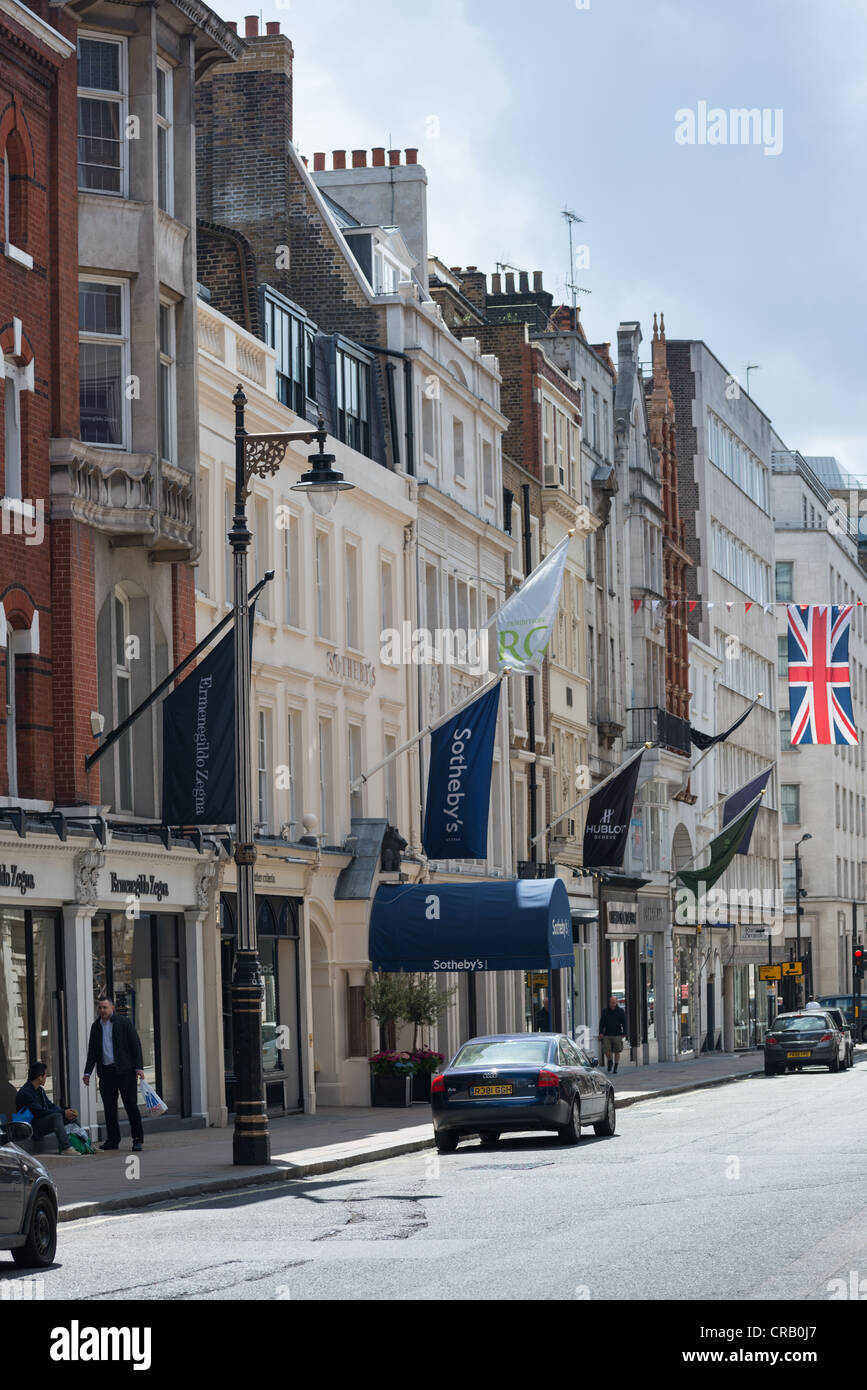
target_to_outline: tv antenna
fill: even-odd
[[[749,394],[750,384],[750,372],[761,369],[760,364],[753,364],[748,362],[745,366],[746,388],[747,395]]]
[[[574,271],[573,251],[573,224],[583,223],[584,219],[567,207],[563,207],[561,214],[568,224],[569,248],[569,255],[570,277]],[[570,281],[566,281],[566,287],[572,291],[572,301],[573,317],[577,302],[576,297],[578,292],[589,292],[574,284]]]

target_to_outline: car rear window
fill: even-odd
[[[815,1011],[810,1014],[803,1016],[784,1018],[778,1018],[774,1023],[769,1031],[775,1033],[785,1031],[795,1032],[806,1031],[815,1031],[818,1027],[827,1028],[828,1020],[825,1014]]]
[[[470,1043],[461,1048],[452,1065],[456,1067],[463,1067],[481,1064],[504,1064],[508,1063],[532,1065],[543,1065],[548,1059],[550,1044],[549,1039],[535,1039],[530,1037],[514,1040],[496,1040]]]

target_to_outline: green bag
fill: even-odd
[[[89,1138],[81,1138],[78,1134],[70,1133],[68,1137],[72,1146],[81,1154],[93,1154],[94,1150],[90,1142]]]

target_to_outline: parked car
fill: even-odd
[[[19,1148],[16,1142],[32,1138],[32,1126],[20,1121],[6,1121],[4,1116],[0,1125],[0,1250],[9,1250],[18,1265],[34,1268],[52,1265],[56,1248],[58,1206],[56,1188],[47,1170],[38,1159]]]
[[[854,1045],[853,1030],[841,1009],[833,1007],[826,1007],[824,1011],[837,1025],[846,1038],[847,1050],[847,1067],[851,1067],[854,1062]]]
[[[764,1045],[764,1075],[771,1075],[787,1070],[801,1070],[806,1066],[827,1066],[832,1073],[845,1070],[848,1064],[848,1047],[845,1035],[825,1011],[813,1010],[803,1010],[778,1014],[766,1035]]]
[[[432,1116],[436,1145],[440,1153],[454,1152],[461,1137],[477,1133],[485,1144],[495,1144],[501,1133],[532,1130],[554,1130],[565,1144],[579,1142],[583,1125],[592,1124],[596,1135],[614,1135],[616,1122],[614,1089],[608,1077],[597,1069],[598,1059],[587,1054],[578,1044],[560,1034],[495,1034],[471,1039],[462,1045],[448,1067],[431,1079]]]
[[[837,1008],[841,1011],[852,1029],[855,1042],[867,1042],[867,993],[861,999],[860,1023],[856,1030],[854,1010],[854,995],[823,996],[816,1000],[823,1007]]]

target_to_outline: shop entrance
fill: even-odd
[[[0,1112],[10,1116],[16,1110],[16,1091],[26,1082],[29,1065],[39,1059],[47,1064],[46,1090],[53,1103],[77,1106],[77,1097],[70,1097],[65,1041],[63,979],[63,940],[60,914],[55,911],[4,907],[0,908]]]
[[[607,937],[608,950],[604,955],[605,967],[605,980],[604,999],[601,1007],[607,1007],[609,996],[613,994],[626,1015],[627,1032],[633,1061],[641,1060],[637,1055],[638,1042],[641,1036],[639,1025],[639,990],[637,986],[637,944],[635,938],[623,938]]]
[[[145,1076],[167,1105],[169,1116],[184,1117],[190,1114],[186,989],[184,962],[181,950],[181,920],[174,914],[143,913],[131,919],[122,913],[96,915],[91,927],[92,941],[94,1015],[97,1000],[104,993],[112,997],[117,1013],[129,1017],[141,1041]],[[97,1118],[101,1124],[104,1119],[101,1098],[97,1097]]]

